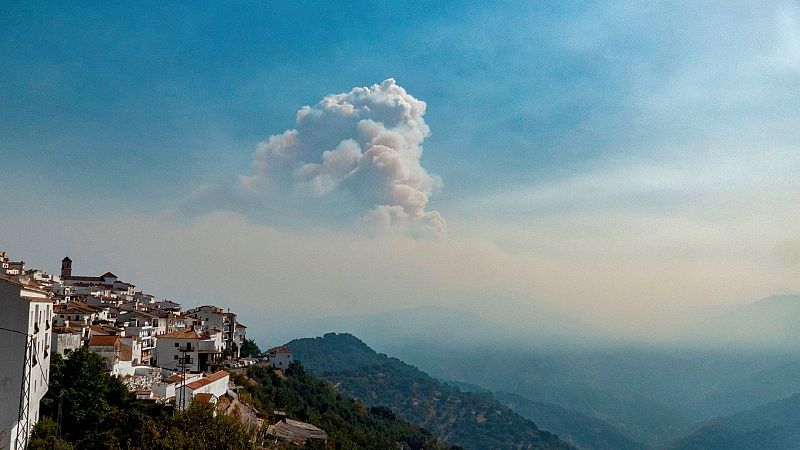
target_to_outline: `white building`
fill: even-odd
[[[185,370],[196,372],[207,371],[218,364],[223,350],[222,333],[212,331],[199,333],[192,329],[184,329],[159,336],[156,345],[156,363],[159,367],[170,370],[178,371],[183,367],[181,358],[185,358]]]
[[[244,334],[240,334],[241,341],[237,341],[236,314],[218,307],[211,305],[204,305],[187,311],[186,315],[202,319],[204,330],[215,330],[223,332],[223,340],[225,344],[225,348],[233,348],[236,343],[237,352],[234,356],[238,358],[238,348],[243,342],[243,338]]]
[[[23,275],[25,271],[25,261],[13,261],[7,260],[2,263],[3,270],[0,273],[9,276],[16,276]]]
[[[238,348],[240,348],[246,339],[246,335],[247,327],[242,324],[237,322],[235,326],[234,342],[235,342]]]
[[[82,347],[83,343],[83,336],[81,330],[67,327],[58,327],[54,326],[51,339],[51,352],[59,353],[63,356]]]
[[[224,371],[219,371],[195,381],[190,382],[185,385],[185,397],[181,405],[177,400],[176,404],[179,409],[185,409],[191,402],[194,397],[200,394],[209,394],[216,399],[226,394],[228,389],[230,377],[228,372]],[[176,396],[180,396],[177,391],[181,389],[179,385],[176,389]]]
[[[268,356],[270,365],[274,368],[286,370],[293,360],[293,353],[288,348],[284,347],[276,347],[268,351]]]
[[[88,344],[88,349],[92,352],[96,353],[103,357],[106,361],[106,366],[112,375],[120,376],[133,375],[135,367],[139,365],[141,361],[141,354],[142,350],[141,343],[136,337],[122,337],[114,335],[95,335],[90,340]]]
[[[0,316],[1,337],[0,344],[0,386],[0,449],[21,450],[25,448],[30,431],[39,418],[39,402],[47,391],[50,365],[49,350],[51,338],[51,320],[53,304],[47,293],[4,276],[0,276],[0,306],[3,312]]]
[[[117,324],[120,324],[124,329],[124,336],[137,337],[142,344],[141,363],[148,366],[152,363],[152,359],[156,346],[156,329],[154,326],[154,316],[138,311],[133,311],[127,313],[119,314],[117,318]]]
[[[156,306],[160,309],[167,311],[176,312],[180,312],[182,306],[178,303],[167,299],[161,300],[163,301],[156,302]]]

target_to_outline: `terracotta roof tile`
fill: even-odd
[[[225,371],[220,371],[187,384],[186,387],[190,389],[195,390],[219,380],[229,376],[229,373]]]
[[[89,346],[112,346],[116,345],[120,338],[117,336],[96,335],[92,336],[89,342]]]
[[[191,329],[184,329],[186,330],[181,330],[163,334],[158,336],[159,339],[200,339],[199,334],[195,330]]]

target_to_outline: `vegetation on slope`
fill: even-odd
[[[446,447],[428,432],[400,419],[388,408],[370,408],[360,402],[337,393],[330,385],[307,372],[299,362],[293,362],[283,375],[265,366],[251,366],[244,376],[235,376],[235,381],[244,387],[246,393],[241,393],[240,398],[251,402],[270,417],[275,409],[285,412],[291,418],[308,422],[325,430],[329,436],[327,442],[309,441],[307,447],[313,449],[370,449],[379,450],[395,448],[414,449],[445,449]]]
[[[40,419],[35,428],[28,449],[35,450],[110,449],[114,450],[153,449],[180,450],[243,450],[260,449],[265,438],[264,430],[246,428],[238,421],[222,414],[216,414],[210,405],[192,404],[187,410],[174,414],[173,407],[135,398],[118,379],[107,372],[104,360],[98,355],[83,349],[72,353],[66,360],[54,353],[51,360],[51,379],[48,393],[42,401]],[[325,382],[312,376],[297,362],[283,375],[263,366],[250,366],[246,376],[234,376],[237,382],[245,387],[240,398],[256,405],[265,413],[280,408],[292,418],[310,422],[326,430],[329,436],[327,442],[308,442],[307,449],[381,449],[394,448],[444,450],[445,446],[430,434],[396,417],[391,411],[384,408],[369,408],[353,399],[340,396]],[[293,448],[291,444],[273,443],[272,448]],[[61,424],[57,424],[61,404]]]
[[[493,393],[494,397],[523,416],[535,421],[538,425],[547,430],[558,434],[564,440],[582,449],[591,450],[633,450],[646,448],[645,444],[634,441],[615,427],[602,420],[573,411],[551,403],[539,402],[511,393]]]
[[[181,413],[173,415],[173,407],[136,399],[119,380],[108,373],[103,358],[82,348],[70,354],[69,358],[63,359],[57,354],[52,354],[49,391],[41,403],[40,420],[35,427],[29,448],[33,450],[42,449],[129,449],[214,450],[237,449],[248,450],[258,448],[258,430],[248,430],[237,421],[222,415],[215,416],[210,406],[194,405]],[[59,403],[61,404],[61,425],[57,426]]]
[[[407,420],[432,432],[443,440],[471,449],[564,449],[572,447],[551,433],[538,429],[534,423],[513,412],[487,394],[467,393],[437,380],[397,359],[378,354],[352,335],[330,333],[321,338],[296,340],[286,344],[309,369],[334,383],[339,392],[353,396],[372,406],[386,406]]]

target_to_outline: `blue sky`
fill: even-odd
[[[621,68],[599,56],[567,51],[560,41],[559,24],[580,13],[579,5],[561,10],[551,7],[532,9],[528,2],[486,5],[479,3],[371,4],[318,2],[303,4],[231,4],[206,9],[155,4],[133,8],[116,5],[73,8],[25,6],[3,14],[3,59],[11,71],[3,71],[3,122],[6,150],[25,145],[27,155],[14,162],[32,172],[42,173],[36,159],[44,158],[68,169],[67,190],[80,183],[80,191],[109,192],[135,198],[143,183],[178,196],[180,187],[222,171],[242,171],[254,143],[290,127],[298,106],[314,103],[327,94],[376,83],[391,76],[430,107],[426,118],[433,130],[425,163],[455,186],[470,188],[475,177],[484,183],[506,178],[517,181],[532,171],[572,164],[603,152],[608,145],[599,130],[565,136],[583,122],[602,114],[619,114],[623,83]],[[127,170],[104,177],[122,166]],[[84,178],[97,179],[87,185]]]
[[[252,156],[260,142],[295,127],[297,110],[331,95],[394,78],[411,96],[427,103],[424,121],[430,129],[420,163],[427,173],[440,177],[444,187],[430,191],[426,211],[438,211],[447,222],[448,244],[411,241],[404,248],[441,256],[442,267],[467,257],[492,261],[468,276],[487,281],[471,289],[512,291],[522,302],[540,302],[578,314],[600,301],[605,316],[657,312],[700,302],[729,303],[800,288],[792,275],[800,262],[800,236],[796,233],[800,130],[800,3],[791,1],[739,2],[464,2],[239,2],[216,4],[6,4],[0,13],[0,150],[4,182],[19,193],[0,199],[0,245],[50,264],[67,247],[95,268],[111,263],[135,271],[122,248],[100,257],[106,247],[88,238],[113,230],[125,235],[131,222],[156,234],[201,232],[196,227],[214,220],[295,243],[310,243],[330,233],[353,245],[354,254],[372,254],[377,244],[352,225],[372,204],[350,210],[335,196],[313,201],[277,200],[242,201],[235,193],[238,177],[255,175]],[[407,283],[431,280],[430,292],[414,291],[409,306],[431,301],[458,305],[459,283],[470,284],[441,267],[422,269],[409,252]],[[398,280],[362,292],[361,312],[370,312],[369,300]],[[157,273],[135,272],[156,287],[171,285]],[[165,245],[156,238],[141,236],[143,247]],[[323,292],[323,286],[295,300],[301,303]],[[377,252],[372,263],[355,257],[353,264],[382,264]],[[255,257],[240,264],[272,265]],[[54,222],[47,216],[54,210],[64,219]],[[498,264],[517,276],[498,273]]]

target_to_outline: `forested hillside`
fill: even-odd
[[[209,405],[194,404],[183,412],[174,413],[172,405],[163,405],[147,400],[137,400],[117,378],[109,375],[102,357],[86,350],[78,350],[64,360],[57,354],[52,355],[49,391],[42,402],[41,417],[34,430],[29,449],[34,450],[114,449],[119,450],[150,449],[185,450],[253,450],[263,448],[264,442],[270,442],[270,448],[293,448],[293,444],[284,445],[267,438],[263,429],[245,427],[236,419],[214,411]],[[265,366],[251,366],[245,375],[234,375],[235,381],[244,387],[239,396],[240,400],[255,405],[266,419],[273,419],[273,409],[282,409],[291,418],[309,422],[325,430],[329,436],[326,442],[308,441],[306,449],[373,449],[402,448],[420,450],[443,450],[447,447],[429,433],[404,421],[385,408],[370,408],[351,398],[336,393],[328,383],[312,376],[297,362],[282,375]],[[59,404],[61,409],[61,422],[59,427]]]
[[[174,414],[172,406],[136,399],[119,380],[108,373],[104,359],[97,354],[83,349],[73,352],[64,360],[56,353],[52,354],[49,390],[42,402],[40,419],[35,427],[29,446],[30,450],[70,449],[91,450],[114,450],[155,449],[178,450],[248,450],[261,448],[261,430],[244,427],[240,422],[223,415],[215,415],[209,406],[196,404],[182,412]],[[61,422],[59,427],[59,403],[61,410]]]
[[[397,412],[400,416],[419,426],[424,427],[446,442],[462,446],[468,449],[566,449],[572,447],[553,434],[539,429],[533,422],[519,415],[497,401],[490,394],[467,393],[437,380],[397,359],[378,354],[352,335],[329,333],[322,338],[294,340],[287,344],[308,369],[334,383],[339,392],[353,396],[372,406],[386,406]]]
[[[283,375],[265,366],[251,366],[244,375],[235,376],[235,381],[245,387],[241,397],[252,402],[271,419],[274,410],[279,409],[286,413],[289,417],[314,424],[327,432],[328,436],[327,442],[309,441],[305,447],[312,449],[368,449],[381,450],[395,448],[422,450],[446,449],[445,445],[426,431],[414,426],[399,418],[389,409],[377,407],[371,408],[354,399],[336,392],[330,385],[307,372],[300,363],[294,362]]]

